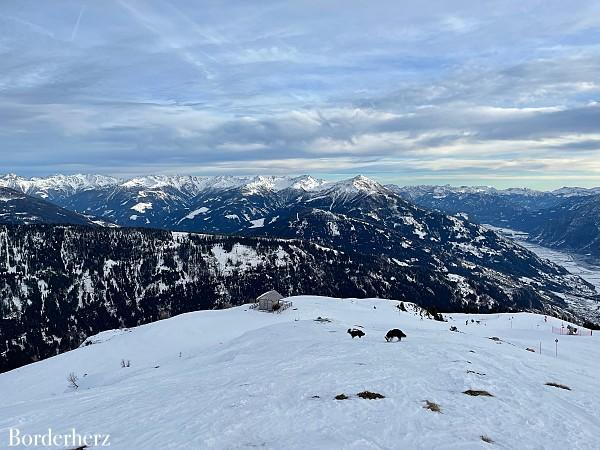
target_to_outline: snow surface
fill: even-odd
[[[280,314],[263,313],[244,306],[227,310],[195,312],[135,328],[104,332],[89,339],[93,344],[0,375],[0,447],[6,443],[9,427],[18,427],[22,433],[69,432],[73,427],[80,433],[110,433],[113,449],[229,449],[258,447],[272,449],[430,449],[435,448],[596,449],[600,430],[600,393],[596,379],[600,365],[599,337],[559,336],[559,352],[556,358],[551,326],[561,326],[561,321],[529,313],[490,315],[451,314],[447,323],[424,320],[412,312],[400,312],[395,301],[372,299],[338,299],[292,296],[293,307]],[[386,343],[383,337],[389,329],[399,327],[409,336],[400,343]],[[384,400],[364,400],[355,396],[365,389],[386,395]],[[367,336],[352,340],[345,329],[360,325]],[[490,391],[495,397],[471,397],[462,392],[469,389]],[[66,378],[71,371],[79,376],[79,389],[68,388]],[[441,414],[423,408],[425,399],[440,404]],[[544,385],[549,381],[569,385],[570,391]],[[347,400],[333,400],[341,392],[351,397]],[[130,360],[132,366],[121,368],[121,359]],[[483,434],[495,442],[490,445],[480,440]],[[315,322],[318,316],[330,318],[331,322]],[[448,331],[455,324],[461,332]],[[496,335],[501,341],[487,339]]]
[[[254,248],[237,243],[233,245],[230,251],[225,250],[222,244],[214,245],[211,251],[215,259],[215,263],[220,272],[226,275],[230,275],[238,271],[242,272],[248,269],[256,269],[259,265],[264,264],[266,258],[270,258],[272,255],[259,255]],[[280,247],[274,253],[276,266],[281,267],[290,264],[290,256]]]
[[[136,211],[140,213],[145,213],[147,209],[152,209],[153,205],[149,202],[140,202],[130,208],[131,209]]]
[[[251,221],[249,222],[253,224],[248,228],[259,228],[264,227],[265,218],[259,218],[261,219],[249,220]]]
[[[210,209],[206,207],[201,207],[191,212],[178,221],[178,224],[185,220],[193,220],[196,216],[200,214],[204,214],[210,211]]]

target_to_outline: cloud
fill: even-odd
[[[4,2],[0,9],[0,143],[0,161],[5,169],[32,176],[59,171],[122,173],[257,173],[266,171],[326,174],[362,172],[391,181],[414,182],[425,180],[517,180],[533,186],[562,185],[561,176],[579,176],[589,184],[599,184],[600,116],[598,74],[600,70],[600,12],[597,2],[580,0],[569,6],[557,1],[547,1],[543,8],[498,1],[492,9],[480,2],[459,0],[450,6],[442,0],[422,4],[386,1],[373,5],[359,1],[331,2],[304,1],[280,2],[204,2],[201,9],[193,0],[162,1],[117,0],[100,4],[75,0],[52,6],[27,0]]]

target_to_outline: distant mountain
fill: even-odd
[[[244,177],[225,176],[209,177],[179,176],[146,176],[125,180],[99,175],[78,175],[66,176],[60,175],[44,178],[34,178],[26,179],[11,174],[0,178],[0,185],[21,191],[27,194],[50,200],[60,206],[80,213],[94,215],[123,226],[140,226],[156,228],[212,231],[222,231],[241,228],[236,226],[234,214],[230,214],[215,205],[219,196],[224,200],[234,198],[238,192],[242,199],[246,199],[253,195],[259,197],[267,193],[274,193],[286,190],[307,191],[318,189],[328,183],[310,176],[289,177],[285,176],[266,176]],[[214,216],[211,220],[199,215],[207,208],[206,204],[213,204],[219,212],[225,212],[223,216],[218,218]],[[240,215],[239,222],[252,226],[253,215]],[[204,225],[199,228],[193,224],[195,216],[199,216],[197,222],[206,220]]]
[[[499,190],[486,187],[417,186],[411,187],[401,187],[391,186],[389,187],[403,197],[423,207],[434,209],[450,214],[463,214],[475,222],[513,229],[529,233],[531,241],[553,248],[567,250],[600,258],[600,222],[597,218],[600,207],[600,188],[563,188],[550,192],[516,189]]]
[[[488,187],[417,186],[404,187],[390,186],[390,188],[406,199],[426,208],[435,209],[450,214],[465,214],[471,219],[479,223],[487,223],[497,226],[513,227],[525,218],[531,210],[541,209],[553,206],[560,202],[561,198],[550,192],[537,191],[528,189],[514,189],[500,190]]]
[[[179,231],[302,239],[340,251],[385,258],[399,267],[409,267],[463,288],[462,303],[484,308],[532,307],[528,300],[521,303],[510,295],[499,300],[493,291],[504,285],[507,293],[517,287],[575,293],[559,301],[554,295],[540,297],[536,308],[541,309],[545,303],[580,313],[590,304],[584,299],[595,297],[592,287],[558,267],[543,262],[522,248],[462,218],[422,209],[403,199],[395,187],[386,187],[364,176],[336,182],[326,182],[309,176],[291,177],[173,177],[157,176],[141,177],[106,185],[106,178],[98,177],[102,185],[94,187],[92,183],[78,183],[82,188],[53,198],[71,209],[107,218],[122,226],[141,226]],[[480,188],[469,188],[468,196],[480,192],[492,198],[546,198],[545,194],[527,190],[510,190],[499,194]],[[53,183],[37,180],[37,184],[53,186],[52,192],[68,192]],[[404,279],[415,279],[408,272]],[[69,186],[77,185],[76,181],[67,182]],[[444,195],[452,194],[444,187]],[[437,189],[434,196],[442,197]]]
[[[462,186],[440,185],[427,185],[399,186],[391,184],[386,186],[405,197],[414,200],[429,196],[435,198],[441,199],[449,195],[466,195],[470,194],[493,195],[511,197],[525,201],[528,198],[532,200],[543,198],[553,198],[582,197],[600,194],[600,187],[593,188],[567,187],[560,188],[553,191],[543,191],[526,188],[515,188],[499,189],[488,186]]]
[[[14,174],[8,174],[0,178],[0,186],[10,188],[27,194],[59,203],[61,199],[68,197],[82,191],[93,189],[99,189],[115,185],[120,181],[117,178],[100,175],[56,175],[48,177],[38,177],[26,178],[20,177]]]
[[[9,188],[0,187],[0,224],[67,224],[80,225],[101,226],[110,225],[104,220],[90,217],[62,208],[42,199],[30,196]]]
[[[531,213],[536,219],[536,226],[528,228],[530,240],[550,247],[571,251],[600,258],[600,194],[592,195],[568,197],[553,207]]]

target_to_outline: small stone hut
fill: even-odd
[[[257,297],[256,301],[258,304],[258,309],[260,310],[273,311],[280,302],[284,297],[280,293],[275,290],[270,290]]]

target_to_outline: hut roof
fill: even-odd
[[[258,301],[263,300],[267,300],[278,301],[284,298],[280,293],[275,290],[271,290],[269,291],[264,293],[260,295],[257,299]]]

